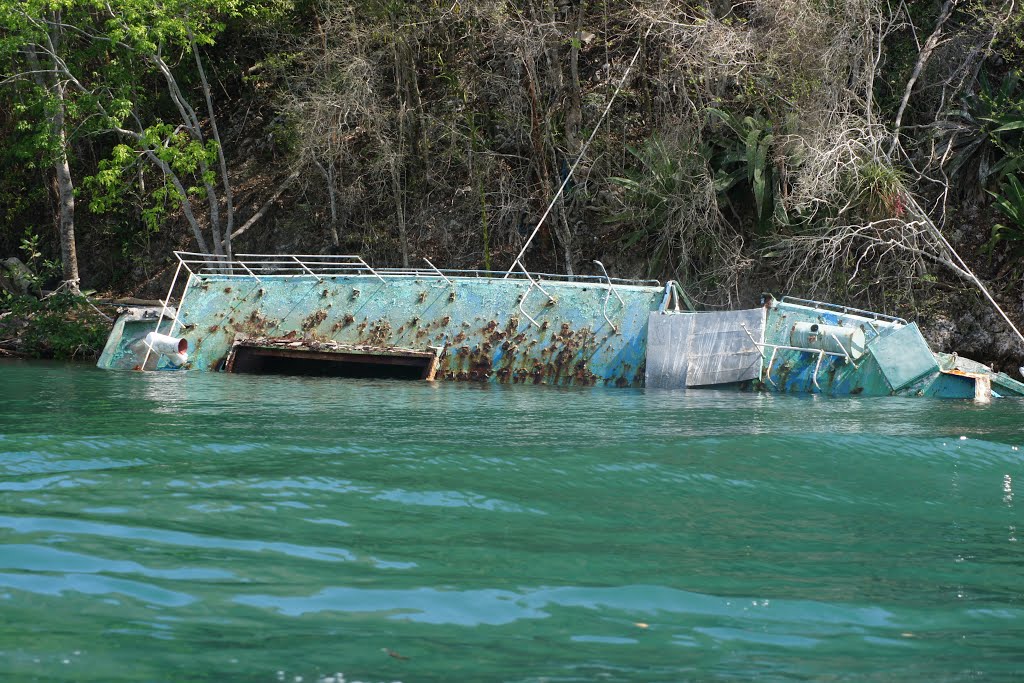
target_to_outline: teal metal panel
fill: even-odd
[[[911,397],[950,398],[965,399],[975,399],[975,380],[970,377],[939,372],[931,372],[924,375],[893,392],[895,395]]]
[[[822,393],[832,395],[883,396],[891,394],[891,389],[878,365],[870,355],[864,356],[854,363],[835,356],[826,356],[815,374],[819,354],[807,351],[766,348],[766,370],[763,374],[761,388],[769,391],[783,393]],[[828,325],[860,328],[868,337],[876,336],[876,330],[884,331],[892,328],[894,323],[865,317],[837,310],[830,310],[786,302],[772,301],[768,309],[765,331],[765,342],[770,345],[791,346],[791,335],[794,325],[807,322]]]
[[[141,364],[145,357],[143,340],[148,333],[156,331],[168,333],[174,311],[170,311],[167,318],[162,319],[158,331],[156,323],[159,313],[159,309],[145,311],[133,310],[122,314],[116,319],[97,364],[100,368],[122,370],[141,369]],[[155,369],[160,361],[159,354],[152,354],[147,363],[147,369]],[[144,317],[151,312],[153,317]]]
[[[868,349],[876,361],[892,390],[898,391],[928,374],[936,373],[939,369],[938,363],[915,322],[906,326],[894,329],[868,342]]]
[[[643,386],[648,317],[665,296],[664,287],[616,285],[611,296],[606,285],[596,283],[545,281],[541,284],[554,300],[524,279],[481,278],[393,277],[382,280],[370,275],[307,277],[192,275],[179,307],[179,323],[174,332],[189,342],[189,361],[185,369],[220,370],[237,335],[253,337],[287,337],[381,347],[421,349],[441,348],[438,379],[523,383]]]

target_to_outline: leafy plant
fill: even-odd
[[[887,218],[902,218],[906,212],[904,175],[899,169],[874,160],[859,163],[855,176],[851,180],[850,190],[851,202],[859,213],[869,220],[877,220]]]
[[[62,266],[58,260],[51,260],[43,258],[40,236],[29,227],[25,231],[20,244],[20,249],[24,258],[24,262],[29,270],[25,277],[31,281],[31,287],[37,291],[40,291],[44,283],[49,279],[59,274]]]
[[[970,181],[963,186],[984,189],[988,186],[1000,183],[1005,176],[1024,168],[1024,85],[1020,71],[1012,71],[1004,77],[998,87],[993,87],[984,72],[979,78],[979,91],[965,95],[960,108],[951,112],[940,128],[941,145],[938,151],[949,178],[959,181]]]
[[[733,113],[709,107],[708,114],[724,122],[732,135],[714,140],[714,151],[711,157],[711,165],[715,173],[715,188],[719,195],[730,201],[738,188],[753,198],[755,223],[759,233],[766,234],[775,218],[782,224],[788,223],[786,212],[779,198],[778,186],[779,180],[770,156],[775,139],[770,122],[758,116],[746,116],[741,118]]]
[[[676,140],[653,136],[639,148],[628,148],[637,165],[610,181],[626,190],[620,195],[624,210],[610,217],[609,221],[627,226],[620,240],[623,249],[641,246],[648,256],[648,272],[650,276],[670,275],[692,291],[699,292],[733,286],[748,263],[742,256],[743,238],[721,217],[713,177],[708,164],[709,148],[689,137]]]
[[[34,357],[66,360],[97,357],[104,345],[110,326],[87,302],[85,297],[63,291],[40,300],[30,296],[10,296],[2,306],[10,311],[0,322],[0,333],[6,333],[4,328],[11,328],[20,341],[20,350]]]
[[[995,199],[995,204],[998,210],[1008,219],[1009,223],[999,223],[993,227],[990,239],[985,246],[986,251],[991,253],[999,243],[1007,243],[1014,257],[1024,255],[1024,184],[1017,175],[1009,175],[998,192],[990,192]]]
[[[692,202],[703,168],[703,160],[698,154],[673,151],[660,137],[651,137],[640,148],[626,147],[630,154],[639,163],[636,167],[626,170],[623,176],[609,178],[611,182],[625,189],[625,209],[609,218],[609,222],[622,223],[630,226],[621,239],[622,249],[629,249],[639,245],[648,251],[649,257],[649,274],[653,275],[663,270],[673,250],[673,240],[680,221],[680,215],[687,203]]]

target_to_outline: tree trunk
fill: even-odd
[[[393,194],[396,207],[396,211],[403,268],[409,268],[409,251],[405,217],[404,199],[402,189],[400,175],[397,160],[392,160],[391,167],[393,190]]]
[[[329,204],[330,218],[328,227],[330,232],[333,246],[338,249],[340,243],[339,234],[337,228],[338,220],[337,197],[333,166],[333,161],[328,161],[327,167],[314,157],[313,162],[320,170],[324,176],[329,197]]]
[[[226,225],[224,231],[224,250],[230,261],[232,253],[231,238],[234,225],[234,217],[233,196],[225,156],[212,101],[211,91],[194,38],[190,33],[189,38],[197,70],[200,76],[202,88],[208,112],[213,139],[217,146],[219,167],[224,192],[226,215]],[[214,239],[218,237],[215,232]]]
[[[51,132],[58,143],[57,158],[54,163],[58,194],[58,219],[61,248],[62,278],[72,292],[79,293],[79,276],[74,226],[74,187],[67,152],[67,134],[65,124],[65,93],[63,83],[53,75],[51,70],[44,71],[34,45],[27,45],[26,52],[36,84],[51,93],[54,98],[54,110],[51,116]],[[49,38],[55,50],[59,45],[59,35],[57,28]],[[58,25],[59,21],[55,20],[53,25]],[[51,78],[46,78],[44,74],[48,74]]]
[[[898,141],[903,117],[916,82],[931,56],[940,39],[943,26],[950,16],[957,0],[946,0],[940,11],[940,15],[938,19],[934,30],[927,40],[919,55],[907,84],[895,118],[894,127],[894,146]]]
[[[79,275],[75,236],[74,214],[75,210],[74,189],[67,153],[67,140],[64,113],[64,86],[58,82],[54,87],[57,103],[57,109],[53,121],[54,134],[59,138],[59,149],[58,158],[54,165],[56,173],[59,199],[59,218],[63,279],[74,294],[79,292]]]
[[[170,66],[162,56],[162,49],[148,58],[163,75],[168,87],[168,94],[178,110],[185,127],[198,143],[205,146],[205,138],[202,131],[202,126],[197,114],[182,92]],[[223,256],[226,242],[222,238],[219,203],[219,199],[215,188],[208,178],[209,166],[201,156],[199,162],[199,169],[206,193],[210,226],[213,239],[213,255]],[[183,197],[183,204],[191,201],[186,193]]]

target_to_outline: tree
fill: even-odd
[[[35,87],[20,87],[20,93],[31,99],[31,105],[21,107],[22,112],[44,111],[47,125],[46,133],[36,136],[39,150],[53,165],[58,193],[58,216],[63,280],[74,293],[79,290],[79,276],[75,234],[75,211],[74,188],[69,162],[68,107],[67,82],[60,77],[59,55],[66,53],[64,12],[58,5],[21,3],[4,0],[0,5],[0,22],[5,28],[0,34],[0,60],[10,67],[10,74],[0,82],[6,85],[30,85]]]
[[[59,190],[61,237],[65,279],[75,285],[78,278],[74,244],[74,185],[70,174],[71,137],[85,133],[105,135],[113,150],[90,183],[94,209],[104,211],[116,205],[127,183],[136,183],[137,173],[125,173],[141,162],[147,162],[160,173],[164,182],[150,193],[156,200],[171,199],[179,204],[201,252],[230,256],[234,216],[233,198],[226,160],[201,49],[214,44],[229,18],[268,13],[266,6],[241,0],[130,0],[113,5],[99,0],[0,0],[0,23],[6,27],[0,35],[0,57],[13,67],[3,83],[10,86],[34,83],[34,96],[45,105]],[[143,94],[153,82],[160,82],[171,105],[167,113]],[[69,96],[75,100],[78,124],[73,134],[67,115]],[[206,237],[198,203],[204,200],[211,244]],[[195,106],[187,84],[190,80],[203,105]]]

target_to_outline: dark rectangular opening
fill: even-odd
[[[236,345],[228,357],[227,372],[259,374],[415,380],[432,379],[436,358],[433,354],[406,351],[384,350],[377,352],[360,352],[356,353],[339,351],[325,352],[299,348],[269,348],[252,346]]]

